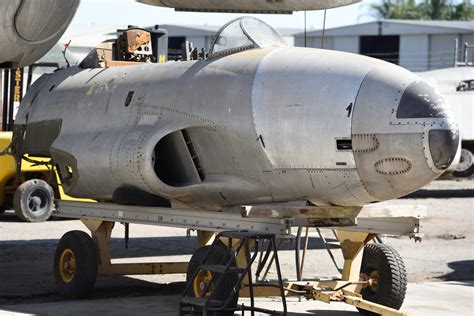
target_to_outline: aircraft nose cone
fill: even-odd
[[[420,188],[436,178],[444,172],[454,160],[459,144],[459,132],[451,110],[441,94],[427,83],[407,71],[394,67],[387,66],[376,69],[368,73],[359,91],[354,110],[352,125],[352,136],[354,157],[359,175],[366,190],[376,200],[385,200],[401,196]]]

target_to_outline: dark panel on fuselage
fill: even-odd
[[[49,120],[27,123],[23,143],[23,152],[27,153],[30,155],[35,156],[50,157],[50,148],[55,139],[57,138],[61,130],[62,120],[58,119],[54,120]]]

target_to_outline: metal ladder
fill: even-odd
[[[287,315],[287,307],[277,250],[274,234],[256,233],[244,231],[225,231],[218,234],[207,253],[189,281],[181,298],[180,303],[180,315],[194,315],[194,313],[205,316],[209,313],[216,315],[226,312],[241,310],[243,316],[245,311],[250,311],[252,316],[255,312],[259,312],[274,315]],[[278,312],[271,310],[255,307],[254,296],[254,286],[271,286],[279,288],[283,307],[283,312]],[[260,260],[255,274],[258,281],[260,274],[263,270],[270,256],[274,261],[278,277],[278,284],[262,283],[257,281],[254,283],[252,279],[252,265],[260,251],[260,245],[265,246],[263,260]],[[229,273],[238,273],[239,276],[228,296],[223,300],[217,300],[214,289],[218,289],[223,283],[225,278],[229,277]],[[227,239],[228,243],[226,260],[220,264],[206,264],[207,259],[215,247],[219,247],[222,243],[223,238]],[[202,292],[201,297],[194,297],[193,284],[200,271],[208,271],[212,273],[212,279],[207,284]],[[248,286],[251,306],[240,305],[234,306],[230,306],[232,302],[238,297],[242,283],[247,276],[248,283],[244,286]],[[236,258],[242,250],[244,253],[247,264],[244,268],[235,267]],[[251,255],[249,243],[253,243],[253,251]],[[233,240],[238,240],[237,246],[233,248]],[[273,252],[273,256],[269,255]]]

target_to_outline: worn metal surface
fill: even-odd
[[[305,170],[320,169],[356,169],[352,150],[337,150],[336,139],[351,139],[351,119],[346,108],[355,101],[360,85],[372,65],[366,64],[352,65],[352,59],[343,55],[321,50],[303,50],[296,48],[287,48],[273,51],[265,56],[259,65],[254,81],[252,96],[253,114],[257,135],[261,135],[265,145],[263,149],[274,169],[301,169]],[[288,63],[288,56],[297,56],[288,69],[278,73],[275,65]],[[293,140],[298,133],[298,141]],[[319,119],[307,119],[310,117]]]
[[[397,66],[367,57],[340,52],[302,48],[275,47],[249,50],[201,61],[116,67],[107,69],[84,69],[73,67],[43,77],[26,95],[17,117],[15,131],[26,144],[32,135],[45,133],[38,121],[61,121],[61,131],[49,147],[33,149],[41,153],[48,151],[61,172],[66,194],[111,202],[115,190],[130,187],[196,208],[219,210],[227,207],[291,201],[308,201],[316,205],[360,206],[374,201],[392,199],[416,190],[437,177],[444,171],[434,166],[429,135],[430,130],[446,130],[456,134],[457,128],[452,117],[396,118],[396,111],[406,87],[420,78]],[[15,148],[17,155],[35,152],[19,143]],[[458,139],[443,139],[443,146],[457,146]],[[444,114],[450,112],[444,102],[440,102]]]
[[[417,76],[402,68],[382,63],[367,74],[357,96],[352,123],[352,135],[369,135],[378,141],[372,145],[359,141],[353,143],[354,155],[359,175],[370,195],[380,200],[384,200],[404,195],[417,189],[422,181],[427,183],[441,172],[434,163],[429,142],[429,134],[431,130],[442,130],[451,131],[456,134],[458,129],[449,107],[435,89],[421,82]],[[398,109],[401,102],[406,101],[405,92],[412,96],[412,90],[405,90],[413,84],[423,84],[426,90],[422,95],[418,95],[418,109],[425,109],[425,115],[419,111],[412,112],[412,117],[397,117]],[[437,101],[441,115],[434,118],[430,110],[433,106],[433,101],[429,99],[425,92],[431,90],[431,95],[437,95]],[[454,137],[449,139],[448,143],[455,147],[459,146],[459,139]],[[449,158],[453,159],[455,153],[451,154]]]
[[[361,207],[344,208],[347,209],[335,215],[339,208],[315,208],[319,211],[301,216],[287,212],[286,217],[280,216],[273,217],[267,214],[263,216],[248,216],[240,212],[229,210],[221,212],[201,211],[194,209],[132,206],[107,203],[97,203],[57,200],[58,207],[54,212],[54,216],[69,218],[80,218],[92,232],[96,231],[102,222],[111,222],[134,223],[185,228],[212,232],[226,230],[245,230],[256,232],[272,233],[284,237],[291,235],[291,227],[305,226],[324,227],[342,226],[336,221],[337,217],[342,218],[355,218]],[[420,220],[424,215],[426,208],[414,205],[403,205],[395,207],[391,207],[384,205],[373,204],[365,206],[357,220],[357,224],[349,222],[340,228],[347,232],[363,232],[373,234],[390,234],[399,236],[420,237]],[[258,205],[254,206],[257,211],[265,208]],[[325,220],[334,218],[333,224]]]
[[[257,220],[249,218],[242,218],[239,213],[226,213],[192,210],[192,209],[145,207],[130,206],[105,203],[98,203],[76,202],[62,200],[58,202],[58,209],[54,211],[55,216],[69,218],[77,218],[91,220],[98,220],[106,222],[112,222],[135,223],[192,229],[215,232],[226,230],[245,230],[259,232],[271,233],[280,236],[287,236],[291,234],[290,229],[290,221],[286,219],[261,219]]]
[[[384,234],[400,236],[407,236],[417,241],[421,241],[423,235],[420,231],[420,219],[415,217],[397,217],[393,218],[381,217],[363,217],[361,218],[357,218],[357,226],[344,227],[343,229],[347,231],[358,232],[370,232],[373,234]]]
[[[314,10],[328,9],[360,2],[360,0],[280,0],[276,1],[262,0],[240,0],[238,1],[232,0],[149,0],[136,0],[139,2],[152,5],[174,8],[178,10],[191,11],[205,11],[255,13],[288,13],[293,11]]]
[[[40,58],[50,49],[55,45],[66,29],[74,16],[80,0],[44,0],[40,1],[30,0],[1,0],[0,5],[0,68],[6,67],[11,68],[23,67],[33,63]]]

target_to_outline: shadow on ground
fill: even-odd
[[[400,199],[413,199],[418,198],[416,199],[429,198],[470,198],[474,197],[474,189],[460,189],[452,190],[448,189],[442,190],[429,190],[423,189],[414,192],[403,197]]]
[[[125,240],[122,238],[112,238],[110,244],[110,249],[112,258],[117,259],[143,257],[192,255],[196,249],[198,244],[195,236],[188,237],[184,236],[175,236],[171,237],[158,237],[130,238],[128,244],[128,248],[125,248]],[[14,257],[16,260],[24,258],[26,259],[38,256],[44,256],[47,254],[53,254],[59,241],[58,239],[39,239],[37,240],[12,240],[0,242],[0,248],[2,255],[0,258],[0,270],[2,264],[7,256]],[[326,249],[320,238],[314,237],[308,237],[308,250]],[[279,250],[284,251],[293,251],[295,248],[295,242],[285,242],[280,245]],[[328,243],[336,241],[335,239],[327,238]]]
[[[448,263],[448,267],[453,270],[455,270],[450,273],[437,278],[445,281],[456,281],[464,284],[467,286],[474,286],[474,271],[474,260],[465,260],[463,261],[457,261]]]
[[[0,222],[16,222],[21,223],[30,224],[23,221],[16,217],[15,212],[12,210],[8,210],[1,214],[0,215]],[[63,221],[76,220],[74,219],[66,218],[52,217],[47,221]],[[34,223],[37,224],[39,223]]]
[[[185,287],[185,282],[175,282],[167,284],[163,284],[141,280],[125,276],[109,278],[105,277],[98,277],[94,290],[87,299],[88,301],[93,300],[116,298],[129,298],[156,295],[180,295]],[[57,292],[54,284],[42,293],[34,293],[28,294],[18,293],[10,294],[4,292],[0,293],[0,305],[11,306],[9,305],[42,303],[47,302],[56,302],[79,301],[81,300],[69,300],[60,296]]]

